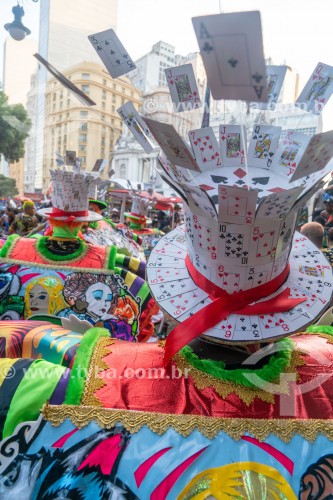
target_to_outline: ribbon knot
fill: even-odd
[[[271,299],[252,304],[271,295],[279,289],[288,277],[290,267],[288,264],[283,272],[275,278],[269,282],[254,288],[229,294],[211,282],[196,270],[187,256],[185,262],[190,275],[199,288],[207,292],[212,302],[178,325],[171,331],[167,338],[165,347],[164,360],[165,367],[174,355],[189,342],[228,317],[231,313],[246,315],[253,315],[272,314],[288,311],[302,302],[306,301],[306,297],[302,298],[290,298],[290,289],[287,288]]]

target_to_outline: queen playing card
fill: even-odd
[[[314,114],[319,115],[333,92],[333,67],[322,63],[318,63],[310,78],[302,91],[295,104],[296,106],[301,107],[307,111],[311,112]]]
[[[248,162],[249,166],[254,167],[269,168],[272,164],[274,155],[277,149],[281,132],[281,127],[262,125],[254,125],[254,126],[248,149]]]
[[[260,13],[256,11],[251,12],[242,12],[196,17],[192,19],[193,24],[206,71],[208,83],[212,93],[213,98],[217,100],[222,99],[242,100],[258,102],[266,102],[268,96],[265,82],[266,78],[265,63],[263,48]]]
[[[191,64],[183,65],[165,69],[165,72],[169,88],[172,101],[174,104],[177,112],[180,112],[192,109],[198,108],[201,106],[201,102],[196,81],[195,78],[193,68]]]

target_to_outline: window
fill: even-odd
[[[80,155],[80,161],[82,165],[86,163],[86,157],[84,156],[81,157]]]
[[[115,110],[115,106],[112,105],[111,108],[111,109],[114,114]]]
[[[87,117],[88,115],[88,111],[80,110],[80,116],[83,117]]]
[[[81,90],[87,94],[89,94],[89,92],[90,86],[85,84],[81,85]]]
[[[124,87],[122,87],[122,93],[125,94],[126,94],[126,91]]]
[[[99,155],[103,158],[105,154],[105,148],[101,148],[101,155]]]
[[[70,104],[70,99],[67,99],[67,105],[69,108]]]
[[[85,152],[86,150],[86,145],[80,144],[79,147],[79,151],[81,152]]]
[[[105,146],[105,137],[102,137],[101,140],[101,146]]]
[[[106,127],[104,126],[102,126],[102,137],[105,137],[106,133]]]
[[[125,99],[123,98],[121,98],[121,104],[122,106],[125,102]]]
[[[87,140],[87,134],[80,134],[79,137],[79,141],[82,142],[86,142]]]
[[[88,127],[88,124],[86,123],[81,123],[80,126],[80,131],[87,131]]]
[[[113,83],[113,89],[116,90],[116,85],[117,84]]]
[[[104,90],[102,90],[102,99],[106,99],[106,91]]]
[[[101,116],[101,120],[104,121],[105,121],[105,116],[103,113]]]
[[[66,117],[69,118],[70,117],[70,113],[68,113],[70,112],[66,113]]]
[[[56,93],[53,93],[53,101],[57,100],[56,99]]]
[[[127,171],[126,164],[121,164],[119,170],[119,177],[122,178],[127,178]]]
[[[105,79],[103,79],[103,85],[106,86],[107,86],[107,80]]]
[[[90,79],[90,74],[88,73],[82,73],[81,75],[82,79]]]
[[[104,111],[106,107],[106,105],[105,101],[102,101],[101,106]]]
[[[114,119],[112,117],[111,119],[111,123],[113,126],[114,122]]]
[[[112,96],[112,103],[115,103],[116,101],[116,96],[114,93]]]

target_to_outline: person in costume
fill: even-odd
[[[8,234],[17,234],[21,236],[25,236],[29,234],[34,228],[38,226],[38,222],[37,218],[35,214],[35,207],[34,203],[30,200],[26,200],[23,204],[23,212],[15,215],[15,219],[9,227]]]
[[[32,300],[27,306],[25,314],[15,315],[15,319],[26,317],[40,308],[46,312],[46,304],[52,302],[54,314],[59,315],[61,310],[66,310],[66,294],[63,298],[62,287],[53,287],[54,280],[60,280],[63,288],[67,282],[78,280],[78,275],[84,275],[86,290],[80,300],[69,302],[67,308],[78,314],[88,315],[92,324],[108,319],[107,325],[112,335],[134,341],[147,339],[153,332],[154,328],[151,318],[158,309],[143,278],[145,271],[145,263],[123,254],[118,254],[115,246],[104,247],[89,245],[77,236],[84,221],[99,221],[102,215],[88,211],[88,195],[90,183],[97,182],[92,175],[58,170],[51,172],[54,186],[53,197],[53,207],[40,209],[40,215],[47,216],[52,227],[52,236],[37,239],[21,238],[16,235],[10,236],[0,251],[1,271],[6,271],[16,264],[16,279],[23,283],[18,292],[18,300],[25,297]],[[128,302],[133,301],[134,306],[132,322],[125,322],[122,313],[120,320],[108,316],[111,303],[106,299],[102,308],[101,306],[104,296],[110,294],[110,290],[104,294],[107,280],[112,286],[112,292],[114,296],[128,297]],[[41,287],[34,288],[35,282],[31,286],[32,280],[47,278],[52,289],[47,296]],[[90,283],[89,276],[101,287],[97,290],[89,289]],[[58,300],[50,300],[52,294],[58,292]],[[8,306],[3,297],[2,304],[8,311]],[[117,304],[117,310],[121,314],[121,306]],[[58,309],[53,305],[64,304]],[[35,295],[39,292],[39,299]],[[31,310],[32,301],[34,305]]]
[[[46,276],[32,279],[26,287],[25,292],[25,306],[24,317],[28,318],[36,314],[57,315],[65,305],[65,302],[62,296],[63,284],[61,280],[54,276]]]

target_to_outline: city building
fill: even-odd
[[[99,58],[88,40],[88,35],[108,29],[116,27],[117,15],[117,0],[101,0],[94,2],[83,0],[42,0],[40,7],[39,54],[61,71],[83,61],[99,62]],[[39,64],[36,85],[36,93],[34,97],[34,107],[31,117],[35,122],[34,127],[36,132],[26,146],[31,153],[27,156],[26,171],[29,176],[34,168],[34,188],[40,192],[43,188],[43,180],[45,160],[44,147],[45,142],[44,133],[46,118],[46,85],[51,76],[42,65]]]
[[[108,164],[101,176],[107,178],[115,145],[122,132],[123,123],[117,112],[118,108],[127,101],[131,101],[137,110],[141,104],[141,95],[133,86],[126,75],[113,80],[102,64],[84,61],[70,68],[63,70],[63,74],[90,97],[97,105],[89,107],[82,105],[77,98],[54,78],[48,80],[46,88],[46,114],[44,134],[43,176],[42,187],[43,192],[47,191],[50,180],[49,169],[56,167],[56,152],[65,158],[66,150],[75,151],[85,171],[91,171],[97,159],[108,159]]]

